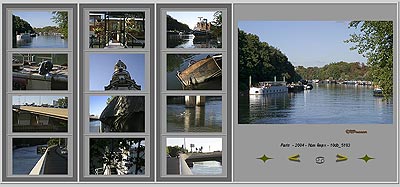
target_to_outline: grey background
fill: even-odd
[[[76,99],[77,93],[76,84],[77,78],[73,75],[77,65],[76,51],[77,47],[76,43],[77,29],[76,25],[77,21],[76,9],[77,5],[75,4],[40,5],[34,4],[3,4],[2,8],[3,38],[3,44],[2,48],[3,58],[2,70],[5,77],[2,82],[3,95],[2,95],[3,111],[5,115],[3,115],[3,135],[2,139],[3,145],[3,150],[12,150],[12,138],[38,138],[61,137],[68,138],[69,150],[68,175],[56,175],[30,176],[12,175],[12,151],[3,151],[2,154],[3,167],[2,172],[2,181],[7,182],[40,181],[77,181],[77,175],[76,165],[77,161],[77,147],[76,136],[77,132],[76,123],[77,125],[76,112],[77,101]],[[12,27],[11,10],[18,10],[65,10],[69,12],[69,33],[71,37],[68,38],[68,48],[46,49],[31,48],[27,49],[17,48],[12,48],[11,43],[11,31]],[[64,133],[12,133],[11,129],[11,117],[12,97],[17,95],[64,95],[69,97],[69,107],[68,132]],[[69,75],[68,82],[68,90],[62,91],[35,90],[17,91],[12,91],[11,83],[12,83],[11,67],[7,60],[11,59],[12,53],[65,53],[69,54],[68,59],[69,68],[68,71]]]
[[[393,124],[375,125],[361,125],[357,124],[351,125],[311,125],[305,124],[299,125],[281,124],[277,125],[273,124],[238,124],[238,118],[234,117],[234,180],[241,182],[389,182],[394,183],[398,182],[397,163],[398,101],[397,82],[398,78],[397,69],[397,35],[394,34],[394,57],[393,66],[394,93]],[[334,20],[338,21],[365,20],[392,20],[394,33],[397,33],[397,3],[385,4],[356,4],[352,3],[338,4],[331,4],[327,3],[321,4],[312,3],[302,4],[297,3],[291,4],[272,4],[234,4],[234,50],[238,48],[237,35],[238,21],[253,20],[305,20],[309,21],[318,20]],[[343,143],[347,142],[351,143],[351,148],[347,149],[319,148],[280,148],[280,143],[289,143],[293,144],[298,142],[311,143]],[[238,64],[238,55],[236,50],[234,56],[234,116],[238,114]],[[367,130],[369,134],[346,134],[345,129]],[[349,157],[348,161],[336,163],[336,154],[342,154]],[[288,157],[295,154],[300,154],[301,163],[288,161]],[[325,156],[325,163],[321,165],[316,164],[314,159],[318,156]],[[358,159],[366,154],[375,158],[367,163]],[[273,158],[265,163],[257,159],[264,154]]]
[[[200,181],[215,182],[232,181],[231,168],[231,129],[231,92],[230,94],[231,86],[231,30],[231,4],[157,4],[157,20],[158,24],[157,43],[157,53],[158,65],[157,67],[158,77],[156,78],[158,87],[157,96],[157,117],[157,155],[160,155],[157,159],[157,181],[166,182],[196,182]],[[221,176],[188,176],[166,175],[166,138],[172,138],[175,137],[199,138],[204,137],[218,137],[223,139],[223,172]],[[223,10],[223,35],[222,48],[218,49],[211,48],[188,49],[166,48],[166,13],[169,11],[214,11],[217,10]],[[166,119],[165,115],[166,107],[166,96],[183,96],[185,95],[222,96],[223,104],[223,131],[220,133],[173,133],[165,131]],[[223,69],[222,90],[167,90],[166,85],[166,54],[179,54],[182,53],[189,53],[193,54],[206,53],[223,53]]]
[[[154,118],[154,87],[154,82],[150,80],[154,77],[154,20],[154,4],[80,4],[79,13],[81,19],[80,26],[80,47],[80,79],[80,118],[80,158],[79,162],[80,167],[79,171],[80,181],[91,182],[144,182],[149,182],[154,181]],[[109,49],[98,49],[88,48],[88,13],[93,10],[122,11],[145,11],[145,48]],[[145,112],[146,121],[145,124],[145,132],[141,133],[88,133],[89,97],[95,95],[121,95],[144,96],[146,101]],[[145,138],[145,175],[110,176],[97,176],[89,175],[88,166],[89,168],[89,138]],[[89,91],[89,54],[93,53],[102,54],[110,53],[117,54],[145,54],[145,68],[146,72],[145,76],[146,80],[145,90],[141,91],[123,91],[119,90],[115,91]]]

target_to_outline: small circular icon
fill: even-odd
[[[316,158],[316,163],[319,164],[323,164],[325,162],[325,158],[321,156],[317,157]]]

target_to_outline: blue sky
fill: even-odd
[[[101,113],[106,106],[107,97],[108,98],[112,96],[90,96],[89,101],[89,113],[90,115],[94,114],[95,115],[100,116]]]
[[[12,99],[12,104],[15,105],[23,105],[26,103],[30,104],[34,103],[39,105],[44,104],[53,104],[53,100],[57,100],[60,98],[64,98],[64,96],[13,96]]]
[[[127,70],[130,74],[131,78],[135,80],[138,85],[141,85],[141,90],[145,90],[145,54],[91,54],[89,57],[90,64],[89,65],[89,73],[90,79],[89,77],[90,90],[104,90],[104,86],[108,85],[112,77],[114,70],[114,65],[120,60],[124,62],[127,66]]]
[[[19,16],[22,19],[28,22],[32,27],[41,28],[45,26],[56,26],[58,25],[51,20],[51,19],[53,16],[52,11],[13,11],[13,15]]]
[[[207,152],[222,151],[222,138],[167,138],[167,146],[180,146],[184,145],[184,142],[186,142],[186,149],[190,151],[190,144],[194,144],[195,146],[192,150],[194,151],[196,147],[199,148],[202,146],[203,146],[203,152]]]
[[[357,50],[352,51],[348,50],[355,44],[351,43],[342,42],[350,38],[349,34],[359,33],[359,29],[348,28],[348,21],[239,21],[238,27],[248,33],[256,34],[263,41],[279,49],[288,57],[290,62],[295,66],[299,66],[299,65],[307,67],[316,66],[321,67],[329,63],[342,61],[351,62],[362,62],[366,63],[367,60],[361,55],[357,53]]]
[[[173,12],[167,12],[167,15],[169,15],[180,22],[188,25],[190,29],[193,29],[196,25],[199,20],[198,16],[199,17],[207,18],[208,22],[213,21],[214,17],[213,14],[214,16],[215,11],[207,11],[209,12],[203,11],[197,11],[185,12],[179,11],[175,11]]]

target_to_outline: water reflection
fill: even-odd
[[[68,41],[67,39],[63,39],[58,35],[40,35],[42,36],[31,37],[31,40],[21,40],[16,43],[16,47],[19,48],[67,48],[68,46]]]
[[[222,132],[222,97],[216,97],[206,96],[204,106],[198,106],[188,107],[185,104],[185,96],[178,96],[174,97],[167,97],[167,131],[170,132]]]
[[[182,35],[168,33],[167,36],[168,40],[167,43],[167,47],[170,48],[221,48],[222,46],[221,39],[213,39],[201,37],[196,37],[192,34],[180,34]]]
[[[380,97],[374,97],[372,94],[372,87],[366,86],[345,85],[323,84],[315,85],[313,90],[307,90],[303,92],[283,94],[279,94],[255,96],[251,96],[245,95],[239,96],[239,123],[244,124],[336,124],[391,124],[393,119],[393,106],[392,101],[386,100]]]

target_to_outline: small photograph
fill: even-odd
[[[12,57],[12,89],[15,90],[68,90],[68,54],[28,54],[14,53]]]
[[[12,47],[15,48],[68,48],[68,11],[41,11],[12,11]]]
[[[167,175],[196,176],[211,176],[222,175],[223,171],[222,160],[223,155],[222,148],[222,138],[167,138],[166,140],[167,148],[166,146],[167,162]]]
[[[393,21],[262,21],[258,20],[254,21],[247,20],[238,22],[239,29],[238,34],[238,120],[239,124],[359,124],[393,124]]]
[[[89,174],[92,175],[145,175],[145,138],[90,138],[89,167]]]
[[[66,138],[12,138],[12,175],[27,175],[31,176],[46,175],[68,175],[68,142]]]
[[[60,96],[12,96],[12,131],[15,132],[68,132],[68,97]]]
[[[167,54],[167,89],[170,90],[222,90],[222,54]]]
[[[190,12],[178,11],[167,11],[167,48],[222,48],[222,11],[194,11]]]
[[[145,48],[145,12],[143,11],[128,12],[110,11],[89,11],[89,48],[105,48],[103,49],[111,48],[115,49],[130,48]]]
[[[134,90],[138,91],[145,90],[145,77],[146,73],[145,68],[145,54],[89,54],[89,87],[90,91],[96,91],[119,90]]]
[[[222,96],[167,96],[167,132],[222,132]]]
[[[90,112],[89,121],[89,131],[92,133],[98,133],[121,132],[145,132],[145,96],[90,96],[89,101],[89,114]]]

